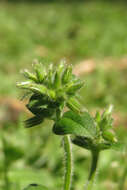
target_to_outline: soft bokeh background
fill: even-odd
[[[63,161],[63,152],[60,137],[53,135],[51,130],[52,123],[45,121],[44,125],[29,129],[24,129],[23,120],[30,115],[25,109],[24,102],[20,102],[21,93],[16,87],[16,82],[21,80],[20,70],[26,68],[31,68],[32,61],[36,58],[45,61],[46,65],[51,62],[58,63],[62,58],[66,58],[68,63],[73,64],[75,73],[85,80],[86,86],[81,90],[82,102],[93,115],[96,109],[101,110],[111,102],[114,106],[115,129],[117,133],[119,140],[125,144],[125,148],[120,152],[106,151],[101,153],[98,175],[94,189],[97,190],[127,190],[127,164],[126,160],[127,154],[126,150],[127,138],[127,38],[127,2],[120,0],[105,1],[101,0],[87,1],[74,0],[65,1],[59,0],[21,1],[1,0],[0,3],[0,190],[21,190],[30,183],[38,183],[49,187],[49,189],[61,189],[63,181],[63,168],[61,164]],[[72,190],[78,190],[83,189],[88,175],[88,170],[90,166],[90,157],[89,153],[73,145],[73,152],[75,156],[74,163],[75,163]]]

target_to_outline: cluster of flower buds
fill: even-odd
[[[52,64],[48,66],[50,67],[47,71],[43,64],[37,62],[33,64],[34,73],[29,72],[29,71],[24,69],[23,74],[27,80],[28,81],[17,83],[17,86],[22,89],[26,90],[26,91],[31,93],[31,96],[27,105],[27,108],[36,116],[26,121],[26,126],[29,127],[40,124],[43,120],[43,119],[47,117],[52,119],[56,117],[56,113],[61,111],[65,105],[74,111],[79,112],[81,111],[81,106],[75,97],[76,92],[84,85],[84,82],[81,82],[76,76],[72,74],[72,67],[71,65],[67,65],[64,61],[61,61],[55,68]]]
[[[98,112],[96,113],[95,120],[100,132],[100,134],[103,138],[105,141],[109,141],[113,143],[117,142],[116,136],[115,135],[113,131],[113,123],[112,112],[113,106],[111,105],[110,104],[109,108],[108,108],[104,111],[102,115]]]
[[[95,118],[94,117],[95,124],[96,134],[95,134],[93,139],[85,136],[78,136],[73,139],[73,143],[84,148],[91,150],[98,150],[98,151],[111,148],[118,148],[117,145],[117,141],[116,136],[113,130],[113,125],[112,110],[113,106],[111,104],[101,115],[100,112],[97,112]]]

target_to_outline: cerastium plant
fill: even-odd
[[[85,111],[79,114],[72,112],[74,111],[69,111],[65,113],[64,114],[62,118],[57,122],[55,124],[53,128],[54,133],[63,135],[67,134],[71,134],[75,137],[72,140],[73,143],[83,148],[87,149],[91,151],[92,159],[91,169],[89,175],[88,180],[85,186],[85,190],[92,190],[95,178],[97,167],[99,156],[101,151],[107,149],[111,148],[115,149],[119,148],[120,144],[118,144],[116,137],[113,131],[112,124],[113,120],[111,116],[112,108],[112,104],[109,108],[104,111],[102,115],[98,112],[97,112],[95,117],[92,117],[89,113]]]
[[[92,162],[89,176],[85,188],[87,190],[92,190],[93,185],[96,173],[99,156],[101,151],[107,149],[112,148],[116,149],[119,145],[117,141],[116,137],[113,131],[112,105],[107,108],[101,115],[98,111],[95,116],[96,117],[91,116],[86,110],[82,108],[81,104],[77,101],[78,90],[82,87],[84,83],[78,79],[75,75],[72,74],[72,66],[67,65],[62,61],[57,67],[53,67],[53,65],[50,65],[47,71],[41,63],[35,62],[37,63],[33,64],[34,73],[29,72],[28,70],[24,70],[23,73],[27,80],[28,81],[17,83],[17,86],[25,90],[30,93],[29,103],[26,105],[27,109],[33,113],[33,117],[25,121],[25,125],[27,128],[35,126],[43,122],[45,118],[50,119],[54,121],[53,129],[53,133],[59,135],[63,135],[64,146],[65,154],[65,165],[64,190],[70,190],[71,183],[72,169],[72,157],[70,139],[70,134],[72,137],[72,141],[74,144],[86,149],[90,150],[92,157]],[[43,190],[45,188],[33,185],[28,187],[29,190],[36,187]],[[68,111],[65,111],[64,107],[68,107]]]
[[[25,125],[27,128],[35,126],[42,123],[46,117],[47,118],[53,120],[56,124],[60,120],[63,115],[64,109],[66,107],[76,113],[80,113],[82,109],[81,110],[81,106],[77,100],[76,95],[77,97],[77,91],[83,86],[83,82],[80,81],[76,76],[72,74],[72,66],[70,65],[66,65],[63,60],[57,67],[53,67],[52,63],[51,65],[50,65],[48,70],[40,63],[36,61],[33,65],[34,73],[29,72],[28,70],[24,70],[23,73],[27,80],[28,81],[16,83],[18,87],[25,90],[28,95],[28,92],[30,96],[28,104],[26,106],[28,110],[32,112],[34,116],[31,118],[25,121]],[[71,150],[70,137],[69,135],[65,135],[63,136],[65,155],[65,169],[64,186],[64,190],[69,190],[71,185],[72,169],[72,157]],[[59,132],[60,134],[61,132],[61,128]]]

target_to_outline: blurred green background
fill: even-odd
[[[106,1],[102,0],[86,1],[72,0],[68,1],[64,0],[32,1],[21,1],[1,0],[0,3],[0,95],[0,174],[0,190],[21,190],[30,183],[38,183],[47,186],[51,189],[61,189],[63,182],[63,168],[61,164],[63,160],[63,152],[61,142],[61,138],[52,134],[52,123],[45,121],[44,125],[29,129],[24,129],[23,120],[29,117],[29,113],[27,113],[23,102],[20,101],[21,93],[16,87],[16,82],[21,80],[20,70],[26,68],[31,68],[32,61],[36,58],[45,62],[47,67],[50,62],[54,62],[54,64],[58,64],[61,59],[66,58],[67,62],[73,64],[75,73],[79,74],[85,81],[86,85],[81,91],[81,101],[93,115],[96,109],[102,109],[109,104],[113,103],[114,109],[115,129],[121,142],[125,143],[125,148],[120,152],[104,151],[101,155],[97,180],[94,190],[127,190],[127,165],[126,161],[127,153],[126,149],[127,145],[127,121],[126,117],[127,109],[127,10],[127,5],[126,1]],[[84,188],[88,174],[88,170],[90,166],[90,157],[89,153],[73,145],[74,161],[74,176],[72,190],[79,190]]]

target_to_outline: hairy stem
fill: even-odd
[[[65,169],[64,184],[64,190],[70,190],[71,185],[72,171],[72,155],[71,148],[70,137],[69,135],[65,135],[63,138],[64,142],[65,159]]]
[[[88,179],[88,181],[86,186],[86,190],[92,190],[92,189],[94,182],[96,174],[98,161],[99,157],[99,152],[97,151],[93,151],[91,152],[92,156],[92,162],[90,172]]]

